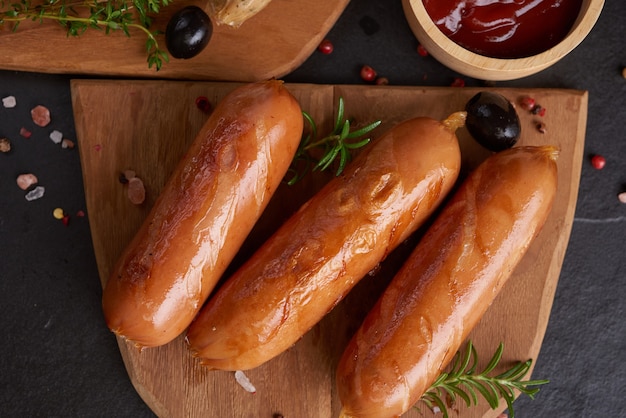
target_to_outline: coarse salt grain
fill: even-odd
[[[57,130],[53,130],[50,134],[49,136],[52,141],[56,144],[60,144],[63,139],[63,133]]]
[[[256,393],[256,389],[249,379],[245,374],[243,371],[236,371],[234,375],[237,382],[240,385],[248,392],[252,393]]]
[[[27,174],[22,174],[18,176],[16,181],[18,186],[19,187],[23,190],[26,190],[31,186],[37,183],[38,181],[37,177],[33,174],[29,173]]]
[[[16,98],[13,96],[7,96],[2,99],[3,105],[6,108],[14,108],[16,105]]]
[[[40,198],[43,197],[43,196],[45,192],[45,188],[42,186],[38,186],[32,190],[25,195],[26,200],[28,201],[32,201]]]

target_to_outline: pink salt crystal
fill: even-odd
[[[19,187],[23,190],[27,190],[32,185],[37,183],[38,181],[37,177],[33,174],[28,173],[30,174],[22,174],[18,176],[16,181],[18,186]]]
[[[127,193],[129,200],[134,204],[139,205],[143,203],[145,199],[145,188],[143,182],[138,177],[134,177],[130,179],[129,178]]]
[[[626,192],[623,192],[618,194],[618,200],[622,203],[626,204]]]
[[[50,122],[50,114],[49,109],[41,105],[39,105],[31,110],[31,115],[34,123],[39,126],[43,127],[47,126]]]
[[[125,170],[124,173],[124,177],[128,180],[132,179],[132,178],[136,177],[136,175],[135,171],[131,170]]]
[[[6,153],[10,151],[11,149],[11,143],[9,139],[7,138],[0,138],[0,152]]]

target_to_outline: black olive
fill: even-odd
[[[521,127],[518,115],[512,103],[503,96],[496,93],[484,91],[478,93],[467,102],[465,109],[467,113],[466,126],[469,132],[476,141],[486,148],[492,151],[500,151],[514,146],[518,140],[521,134]]]
[[[212,22],[206,13],[200,8],[196,6],[187,6],[175,13],[170,19],[166,28],[166,32],[165,36],[167,48],[171,55],[176,58],[183,59],[188,59],[193,57],[200,53],[207,45],[212,35],[213,29]]]

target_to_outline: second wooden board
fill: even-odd
[[[238,28],[222,25],[215,25],[213,35],[206,49],[194,58],[183,60],[171,59],[157,72],[154,68],[148,68],[145,35],[139,29],[129,28],[130,37],[125,36],[121,31],[114,31],[107,35],[102,31],[91,29],[77,37],[67,36],[66,31],[54,21],[21,22],[16,31],[11,31],[10,22],[6,22],[0,33],[0,68],[4,69],[50,73],[83,74],[152,78],[241,81],[253,81],[275,77],[279,78],[292,71],[308,58],[335,23],[350,0],[273,0],[266,8]],[[151,30],[164,32],[170,17],[184,6],[193,4],[203,8],[207,2],[185,0],[162,7],[161,11],[154,19]],[[162,50],[166,48],[164,34],[159,34],[156,38]]]

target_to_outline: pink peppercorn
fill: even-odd
[[[334,46],[330,40],[326,39],[319,44],[317,50],[326,55],[328,55],[332,53],[334,49]]]
[[[521,108],[527,111],[532,111],[536,104],[536,102],[534,98],[528,96],[524,96],[519,101]]]
[[[197,107],[197,108],[206,113],[209,113],[211,110],[211,104],[207,97],[203,96],[200,96],[196,98],[195,103]]]
[[[603,156],[599,155],[593,155],[591,159],[591,163],[594,168],[598,170],[600,170],[604,168],[606,163],[606,159]]]
[[[361,78],[365,81],[370,82],[374,81],[376,79],[377,75],[376,71],[370,66],[368,65],[364,65],[361,69],[360,74]]]
[[[429,55],[429,54],[426,48],[421,44],[419,44],[417,48],[417,51],[420,56],[425,57]]]
[[[451,87],[464,87],[465,85],[465,80],[459,77],[456,77],[451,84]]]
[[[32,134],[29,130],[23,127],[21,128],[20,129],[20,135],[25,138],[30,138]]]

